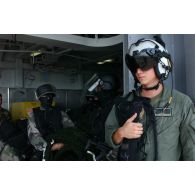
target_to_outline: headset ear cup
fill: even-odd
[[[161,75],[158,64],[157,66],[154,67],[154,72],[155,70],[156,76],[160,79],[161,79]]]
[[[155,72],[157,76],[160,80],[165,80],[167,79],[169,74],[172,70],[172,64],[171,60],[167,58],[165,59],[161,58],[159,61],[158,65],[155,67]],[[160,62],[161,60],[161,62],[163,61],[166,60],[167,62],[166,64],[164,61],[164,65],[167,64],[166,67],[162,66]]]
[[[167,65],[165,73],[165,77],[164,75],[165,79],[167,79],[169,74],[172,70],[172,63],[170,59],[168,57],[167,61]]]

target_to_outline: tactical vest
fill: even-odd
[[[63,128],[62,123],[62,117],[61,112],[59,108],[53,107],[51,109],[47,110],[40,110],[40,107],[36,107],[38,108],[33,108],[34,117],[37,129],[38,129],[43,137],[43,138],[47,140],[48,136],[54,133],[58,130]]]

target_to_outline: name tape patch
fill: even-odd
[[[172,108],[164,108],[166,109],[162,108],[155,108],[154,110],[155,116],[160,117],[171,117],[172,115]]]

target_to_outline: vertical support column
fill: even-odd
[[[134,81],[133,77],[131,73],[128,69],[126,65],[125,58],[125,56],[128,50],[129,46],[129,35],[124,35],[123,46],[123,92],[124,96],[126,94],[134,88]]]
[[[10,88],[8,86],[7,91],[7,109],[10,110]]]

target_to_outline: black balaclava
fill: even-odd
[[[49,94],[46,94],[42,96],[39,98],[41,104],[41,108],[42,107],[47,110],[48,109],[52,107],[52,104],[54,95],[51,93],[47,93]]]
[[[97,93],[96,91],[95,96],[99,98],[98,99],[101,105],[104,106],[108,103],[109,100],[113,99],[114,95],[114,91],[113,90],[105,91],[107,90],[103,90],[98,92]]]

